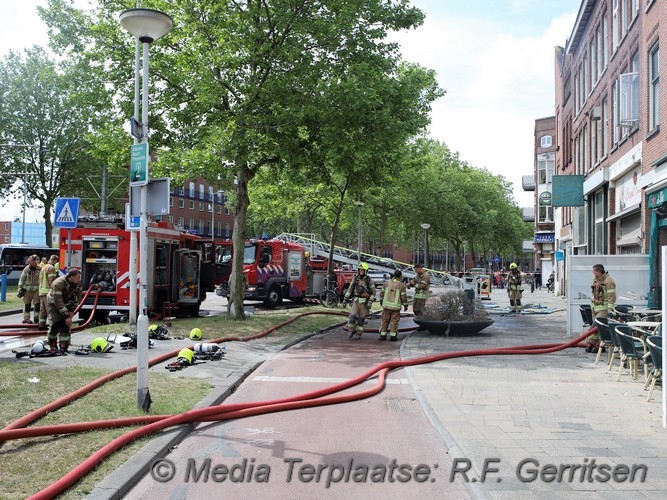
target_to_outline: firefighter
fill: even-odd
[[[414,316],[419,316],[421,313],[425,305],[430,293],[430,276],[425,272],[421,263],[418,263],[413,267],[418,275],[409,282],[409,287],[415,287],[415,293],[413,307]]]
[[[407,300],[406,286],[402,281],[402,272],[396,269],[391,279],[384,282],[380,296],[380,303],[383,309],[379,338],[380,341],[386,341],[387,337],[387,330],[389,330],[389,341],[397,341],[397,336],[398,325],[400,318],[400,310],[401,304],[406,312],[408,307]]]
[[[368,264],[361,262],[358,268],[358,271],[349,287],[345,296],[345,300],[349,302],[352,301],[352,306],[348,322],[348,338],[358,340],[360,339],[363,333],[363,326],[369,313],[372,302],[374,298],[375,287],[367,272],[368,270]]]
[[[39,277],[39,298],[40,302],[39,315],[39,321],[38,330],[47,330],[47,317],[48,313],[47,304],[47,295],[53,282],[58,276],[58,271],[56,266],[59,261],[59,257],[56,255],[51,255],[46,265],[41,269]]]
[[[614,281],[606,271],[602,264],[594,264],[593,269],[594,280],[591,287],[592,291],[592,301],[591,306],[593,321],[597,317],[607,317],[614,309],[616,298],[616,285]],[[588,337],[587,341],[586,352],[592,352],[597,353],[600,343],[600,339],[596,332]]]
[[[22,299],[24,304],[23,321],[24,324],[31,324],[30,318],[31,312],[34,306],[33,323],[37,323],[39,319],[40,306],[39,297],[39,273],[40,275],[39,259],[37,255],[31,255],[28,259],[28,264],[23,270],[18,283],[18,297]]]
[[[510,263],[510,270],[507,277],[507,290],[510,302],[510,307],[512,312],[521,312],[522,308],[521,300],[523,291],[521,287],[522,281],[521,274],[516,263]]]
[[[72,321],[73,312],[81,301],[82,293],[80,285],[81,277],[81,270],[70,268],[65,276],[60,277],[53,281],[51,288],[47,296],[47,302],[49,326],[47,338],[52,352],[59,350],[63,353],[67,352],[70,342],[70,332]],[[58,337],[60,333],[60,343],[58,347]]]

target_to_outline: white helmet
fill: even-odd
[[[46,348],[43,341],[38,341],[32,346],[31,350],[31,354],[35,355],[43,353],[46,349]]]

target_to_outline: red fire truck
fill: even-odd
[[[243,263],[244,280],[246,284],[244,298],[251,300],[263,300],[268,307],[279,306],[284,298],[297,301],[320,298],[328,287],[327,270],[327,260],[311,258],[304,246],[279,240],[246,240],[245,245]],[[216,242],[216,252],[217,284],[221,284],[221,294],[226,295],[228,292],[227,281],[231,272],[232,250],[232,241]],[[345,293],[355,274],[355,270],[335,270],[335,289],[339,297]]]
[[[79,312],[80,318],[86,320],[92,312],[95,295],[99,295],[95,316],[95,321],[104,322],[111,311],[128,314],[131,290],[138,292],[137,286],[130,283],[130,233],[124,229],[124,221],[116,218],[79,221],[77,228],[71,230],[71,244],[68,248],[67,232],[61,231],[60,254],[61,268],[67,266],[82,269],[81,283],[85,292],[92,284],[95,288]],[[211,259],[206,259],[203,250],[203,241],[197,236],[176,230],[172,224],[166,222],[150,223],[147,231],[148,239],[147,298],[149,314],[163,315],[165,304],[172,304],[175,312],[196,315],[207,291],[213,290],[213,272]]]

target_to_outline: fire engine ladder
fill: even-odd
[[[284,233],[274,237],[276,239],[301,245],[309,251],[311,256],[319,257],[327,260],[329,256],[330,245],[325,242],[318,241],[314,238],[314,234],[288,233]],[[405,277],[412,278],[416,276],[413,265],[406,263],[361,252],[361,261],[366,262],[372,269],[376,269],[391,274],[397,269],[401,270]],[[334,262],[356,266],[359,260],[359,251],[338,246],[334,246],[333,258]],[[450,284],[454,284],[459,282],[458,278],[452,277],[448,272],[427,269],[434,283],[443,282],[447,278]]]

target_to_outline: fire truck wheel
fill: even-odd
[[[273,308],[279,306],[282,302],[283,298],[281,288],[277,285],[273,285],[269,290],[266,298],[264,302],[267,307]]]

